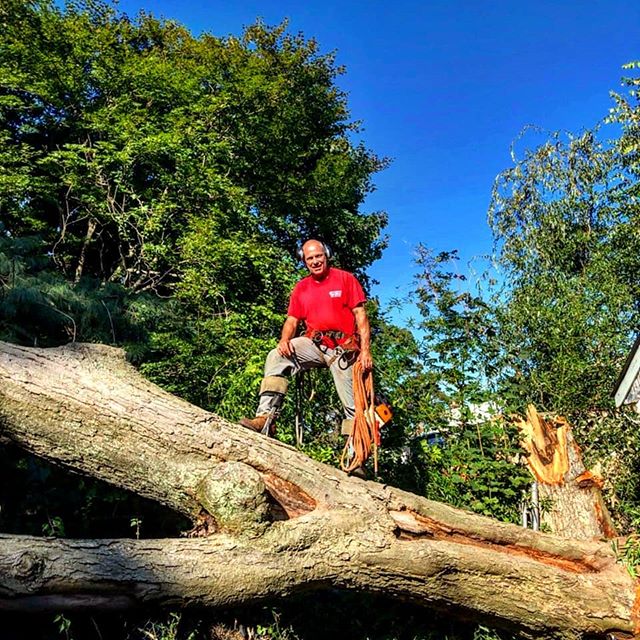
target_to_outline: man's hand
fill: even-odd
[[[361,349],[359,354],[358,359],[364,371],[370,371],[373,367],[373,363],[371,355],[369,349]]]
[[[288,316],[282,328],[281,337],[276,349],[281,356],[286,357],[291,357],[293,353],[290,342],[293,337],[295,336],[299,320],[292,316]]]
[[[284,357],[290,357],[293,353],[291,348],[290,339],[281,339],[277,346],[277,350],[280,355]]]

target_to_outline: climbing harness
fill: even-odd
[[[316,346],[323,344],[330,348],[335,348],[339,343],[339,341],[344,339],[348,335],[340,331],[330,330],[320,330],[308,327],[304,335],[312,340]]]
[[[326,330],[320,330],[308,328],[305,334],[324,354],[327,350],[332,348],[333,352],[326,366],[331,366],[336,360],[344,357],[346,361],[354,353],[358,352],[360,348],[358,336],[354,335],[346,334],[340,331]]]

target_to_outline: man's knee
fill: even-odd
[[[289,375],[290,372],[293,365],[291,360],[281,355],[277,349],[272,349],[268,354],[265,363],[265,377],[273,375]]]

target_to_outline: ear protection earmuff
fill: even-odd
[[[324,253],[327,259],[331,259],[333,257],[333,253],[329,245],[323,242],[319,242],[323,246]],[[304,263],[304,256],[303,249],[304,243],[297,248],[297,254],[300,260]]]

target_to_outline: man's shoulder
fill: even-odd
[[[300,288],[307,286],[308,286],[312,279],[310,275],[307,275],[298,280],[294,286],[294,290]]]
[[[297,281],[297,282],[294,286],[291,293],[292,297],[297,295],[307,290],[311,283],[311,276],[306,276]]]
[[[349,286],[358,290],[362,290],[362,285],[356,276],[351,272],[336,268],[336,279]]]
[[[337,278],[348,279],[352,279],[357,280],[354,274],[348,271],[335,267],[331,267],[330,274],[333,274]]]
[[[347,291],[352,304],[358,304],[366,300],[365,294],[362,285],[353,273],[340,269],[336,269],[336,273],[333,281],[337,286],[339,284],[343,290]]]

